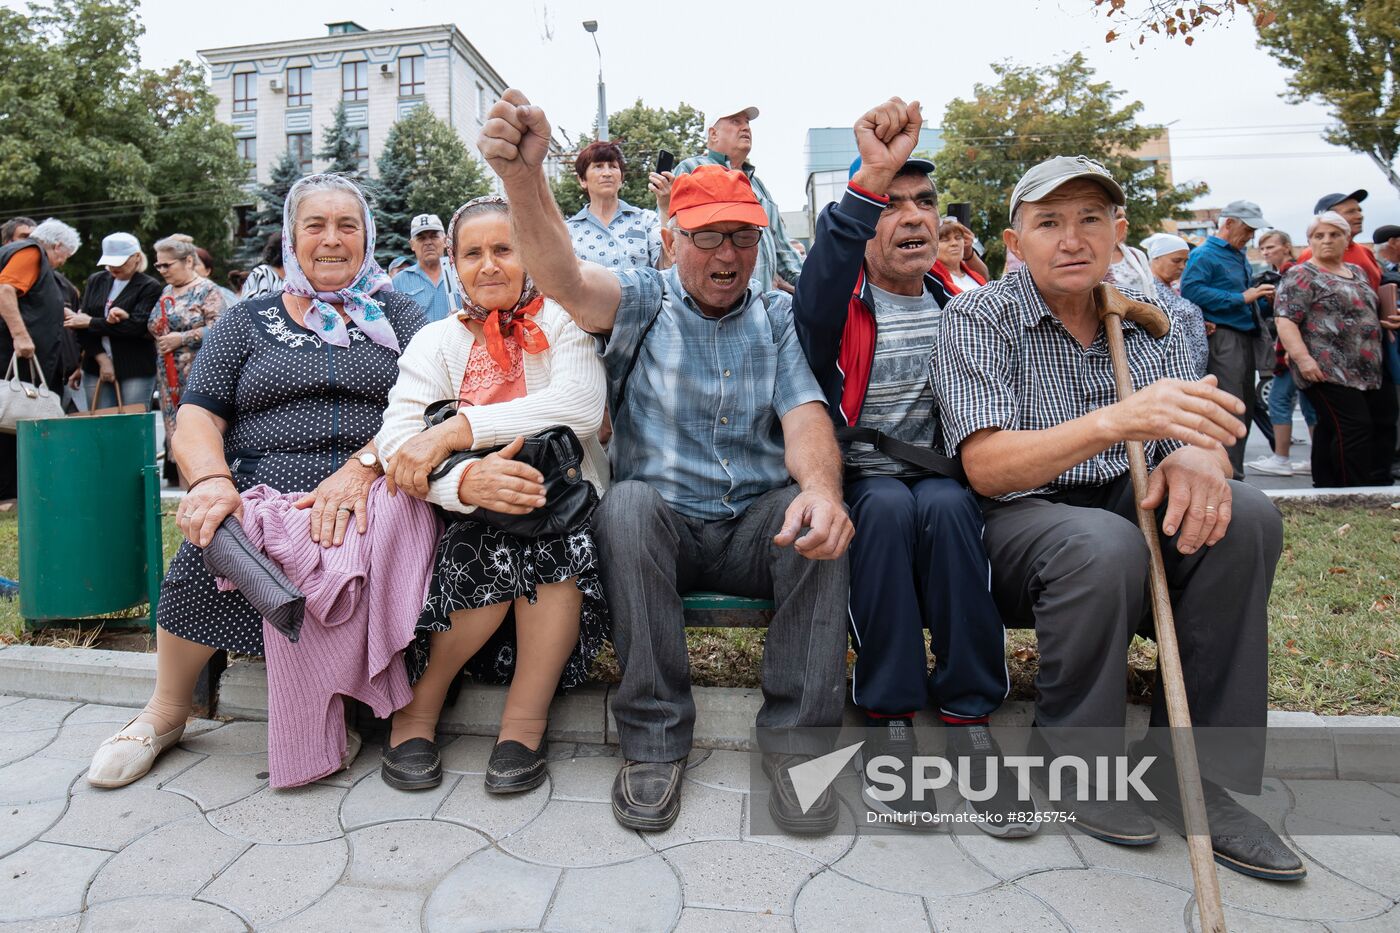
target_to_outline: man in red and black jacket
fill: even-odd
[[[842,201],[823,210],[793,301],[795,328],[843,443],[846,501],[854,524],[849,611],[857,657],[852,685],[853,701],[865,711],[869,732],[861,753],[865,760],[888,754],[908,763],[918,752],[913,730],[914,713],[928,708],[949,726],[947,757],[982,760],[998,752],[985,724],[1008,692],[1003,625],[989,589],[990,569],[981,539],[983,523],[975,496],[957,479],[958,465],[938,454],[939,430],[929,366],[948,293],[930,270],[937,256],[938,203],[927,160],[910,158],[922,122],[918,106],[894,98],[863,116],[854,129],[861,156]],[[894,816],[894,825],[932,825],[933,799],[913,800],[910,780],[902,797],[884,801],[868,783],[863,794],[870,809]],[[976,824],[994,835],[1028,835],[1035,825],[1009,821],[1005,815],[1024,804],[1000,795],[971,806],[999,816]],[[929,629],[937,666],[929,674],[923,629]],[[1003,775],[999,787],[1014,788],[1014,779]]]

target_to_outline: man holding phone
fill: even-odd
[[[1237,199],[1221,210],[1218,232],[1190,254],[1181,281],[1181,296],[1201,307],[1207,324],[1215,327],[1208,337],[1209,353],[1207,372],[1217,378],[1219,388],[1246,403],[1241,417],[1247,432],[1255,402],[1256,343],[1268,340],[1257,301],[1272,298],[1276,288],[1270,284],[1251,286],[1251,268],[1245,253],[1257,230],[1270,228],[1257,203]],[[1227,451],[1236,480],[1243,480],[1244,437]]]
[[[725,168],[742,171],[747,177],[768,219],[768,225],[764,229],[751,283],[757,293],[778,289],[792,294],[800,274],[803,260],[792,247],[777,204],[758,176],[748,158],[752,148],[752,123],[759,115],[758,107],[748,106],[737,110],[715,109],[704,111],[707,122],[707,150],[705,154],[686,159],[675,168],[675,176],[687,174],[702,165],[715,164]]]

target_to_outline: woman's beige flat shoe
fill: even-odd
[[[147,774],[160,754],[179,741],[185,730],[184,724],[162,735],[156,735],[153,725],[133,719],[116,734],[101,744],[95,753],[87,775],[87,782],[95,787],[114,788],[130,784]]]

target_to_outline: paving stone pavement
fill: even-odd
[[[476,736],[444,740],[444,784],[433,792],[410,794],[389,789],[378,776],[379,747],[369,742],[349,770],[304,788],[280,792],[267,787],[265,724],[197,722],[146,778],[122,790],[93,790],[82,777],[91,747],[134,714],[122,708],[0,696],[0,931],[374,930],[715,931],[933,930],[950,931],[1195,931],[1196,919],[1184,841],[1166,829],[1158,846],[1126,850],[1072,834],[1011,841],[943,833],[868,834],[844,808],[838,832],[821,840],[749,834],[748,758],[734,751],[697,751],[689,763],[680,820],[666,833],[643,835],[621,829],[612,818],[608,792],[618,764],[614,746],[555,743],[549,781],[529,794],[495,799],[481,789],[490,741]],[[1371,933],[1400,930],[1400,788],[1395,785],[1268,780],[1269,815],[1308,860],[1310,876],[1298,885],[1273,885],[1220,871],[1230,930]],[[1363,804],[1365,835],[1320,835],[1309,832],[1358,817],[1358,808],[1336,812],[1340,797]]]

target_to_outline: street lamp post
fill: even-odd
[[[582,23],[586,31],[592,36],[598,56],[599,66],[597,88],[598,107],[597,122],[597,139],[605,141],[609,139],[608,122],[605,87],[603,80],[601,50],[596,35],[599,24],[594,20],[589,20]]]

